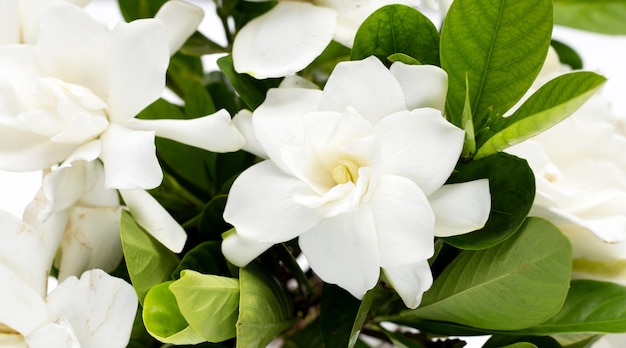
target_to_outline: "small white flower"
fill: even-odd
[[[48,294],[46,287],[53,245],[42,232],[32,228],[5,212],[0,212],[0,227],[3,232],[3,242],[0,246],[0,313],[0,343],[8,343],[16,347],[125,347],[129,340],[137,305],[137,297],[132,287],[123,280],[112,277],[100,270],[93,270],[84,273],[80,279],[69,277]]]
[[[381,269],[408,306],[414,308],[420,303],[422,293],[430,287],[432,279],[427,260],[433,253],[434,237],[470,232],[483,226],[490,210],[490,198],[487,180],[444,186],[459,157],[463,141],[463,131],[446,122],[440,111],[444,104],[448,80],[444,71],[434,66],[410,66],[396,62],[389,71],[375,58],[371,57],[362,61],[339,63],[323,90],[284,87],[270,90],[265,101],[251,116],[243,114],[252,124],[252,131],[267,160],[253,166],[242,173],[233,184],[224,213],[225,220],[234,225],[237,232],[224,239],[223,252],[232,263],[242,267],[272,245],[299,237],[299,244],[311,267],[324,281],[339,285],[359,299],[377,283]]]

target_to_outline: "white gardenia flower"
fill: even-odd
[[[46,285],[51,264],[47,262],[52,252],[47,236],[25,224],[9,214],[0,210],[0,227],[3,233],[3,241],[0,245],[0,312],[0,345],[14,347],[46,348],[51,347],[125,347],[129,341],[137,306],[137,298],[132,286],[124,281],[113,277],[100,270],[87,271],[79,278],[69,277],[48,294]]]
[[[39,32],[41,19],[44,13],[54,4],[55,0],[1,0],[0,5],[0,45],[25,43],[26,44],[32,44],[36,42]],[[80,6],[86,6],[91,0],[60,0]]]
[[[236,35],[232,53],[235,70],[240,73],[246,73],[259,79],[292,75],[308,66],[327,46],[333,40],[351,48],[357,31],[364,20],[377,9],[390,4],[420,5],[433,6],[432,1],[408,0],[316,0],[306,2],[285,0],[279,2],[271,10],[247,23]]]
[[[145,19],[117,25],[110,31],[80,8],[63,2],[56,2],[43,16],[38,41],[33,45],[12,45],[0,47],[0,146],[0,167],[9,170],[32,170],[43,169],[64,161],[101,159],[104,165],[106,187],[127,190],[154,188],[161,183],[163,175],[156,156],[154,141],[155,135],[164,137],[211,151],[225,152],[238,150],[246,141],[232,124],[227,112],[222,110],[213,115],[190,120],[140,120],[134,118],[138,113],[162,95],[165,85],[165,75],[171,51],[178,43],[160,19]],[[163,15],[171,27],[177,17]]]
[[[463,131],[448,123],[441,115],[447,88],[447,74],[436,66],[411,66],[396,62],[389,70],[373,56],[362,61],[344,62],[337,65],[323,90],[284,87],[270,90],[265,101],[253,113],[240,115],[251,120],[251,129],[267,159],[247,169],[233,183],[223,217],[237,229],[225,238],[221,249],[229,261],[241,268],[272,245],[299,237],[299,244],[311,267],[324,281],[339,285],[359,299],[378,282],[381,267],[387,279],[396,289],[408,307],[418,307],[423,292],[433,283],[427,260],[433,253],[434,236],[448,236],[472,231],[484,226],[490,210],[490,197],[487,179],[444,186],[459,157],[463,142]]]

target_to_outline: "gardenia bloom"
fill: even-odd
[[[161,183],[163,175],[156,157],[154,139],[156,135],[208,150],[219,152],[236,151],[246,141],[232,124],[225,109],[213,115],[190,120],[140,120],[134,118],[138,113],[162,95],[171,47],[175,47],[175,39],[160,19],[145,19],[116,25],[110,32],[81,8],[58,1],[44,15],[38,40],[35,45],[10,45],[0,47],[0,167],[9,170],[31,170],[44,169],[63,161],[101,159],[104,165],[106,187],[127,190],[154,188]],[[170,24],[175,17],[167,17]]]
[[[352,47],[355,35],[362,22],[377,9],[389,4],[401,4],[417,6],[423,3],[427,6],[433,6],[432,1],[410,0],[317,0],[306,2],[283,0],[269,11],[246,24],[236,35],[232,53],[235,70],[240,73],[246,73],[259,79],[292,75],[308,66],[328,45],[333,39],[348,47]]]
[[[32,228],[5,212],[0,212],[0,227],[3,233],[3,241],[0,245],[0,323],[0,346],[40,348],[56,347],[125,347],[129,340],[137,305],[137,298],[133,288],[123,280],[112,277],[100,270],[87,271],[79,279],[71,277],[62,282],[48,294],[46,287],[50,267],[49,258],[52,252],[47,236]]]
[[[361,61],[345,62],[337,65],[323,90],[287,87],[269,90],[265,101],[251,115],[251,131],[267,159],[247,169],[233,183],[223,217],[236,228],[236,232],[225,237],[222,248],[227,259],[241,268],[274,244],[299,237],[299,244],[311,267],[325,282],[337,284],[359,299],[378,282],[381,267],[386,278],[398,292],[408,307],[418,307],[423,292],[431,286],[432,278],[427,259],[433,255],[434,236],[449,236],[472,231],[484,226],[490,210],[490,197],[487,179],[452,185],[444,185],[455,166],[463,145],[463,131],[448,123],[442,116],[448,76],[436,66],[411,66],[395,62],[389,70],[373,56]]]

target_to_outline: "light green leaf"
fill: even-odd
[[[181,278],[170,285],[169,289],[175,296],[179,309],[189,326],[204,337],[207,342],[220,342],[235,336],[240,294],[239,282],[237,279],[213,275],[206,275],[190,270],[184,270],[181,274]]]
[[[416,59],[406,54],[402,53],[394,53],[387,57],[388,61],[393,63],[398,61],[408,65],[421,65],[421,63]]]
[[[626,287],[612,283],[588,280],[573,280],[566,300],[560,312],[542,324],[517,332],[523,334],[546,335],[561,333],[590,332],[601,333],[621,333],[626,332]]]
[[[293,312],[292,304],[279,283],[265,273],[259,268],[240,268],[240,304],[239,317],[237,323],[237,348],[258,347],[264,347],[277,335],[293,323],[292,311]]]
[[[128,270],[133,286],[141,303],[151,287],[164,281],[170,280],[170,276],[173,270],[177,267],[179,260],[177,256],[145,232],[136,222],[126,210],[122,212],[120,231],[122,247]]]
[[[356,34],[352,50],[351,60],[359,60],[374,55],[387,64],[387,57],[397,53],[402,53],[424,64],[439,65],[439,35],[437,29],[431,21],[417,10],[408,6],[395,4],[382,7],[370,15],[361,25]]]
[[[626,35],[626,3],[622,0],[554,0],[554,22],[557,24],[605,34],[622,35]]]
[[[417,320],[424,319],[446,321],[491,330],[518,330],[537,325],[555,315],[560,309],[567,294],[571,269],[571,247],[568,240],[556,227],[546,220],[538,218],[528,218],[517,233],[502,243],[489,249],[477,251],[464,251],[451,263],[435,281],[431,289],[426,292],[419,308],[402,312],[397,318],[405,321],[409,319]]]
[[[446,116],[456,125],[460,126],[466,93],[465,79],[467,75],[469,82],[470,103],[473,111],[475,130],[479,130],[491,115],[502,115],[520,99],[531,85],[540,71],[548,51],[552,29],[552,0],[457,0],[452,3],[442,28],[441,39],[441,66],[449,75],[449,87],[446,105]]]
[[[544,85],[535,93],[515,112],[509,117],[501,118],[487,131],[479,135],[479,149],[476,154],[475,159],[486,157],[532,137],[553,126],[569,116],[597,91],[607,79],[592,72],[574,72],[562,75],[550,81]]]
[[[469,88],[469,82],[466,76],[466,96],[463,110],[462,115],[461,127],[465,133],[465,137],[461,157],[466,158],[472,157],[476,151],[476,143],[473,120],[472,112],[470,103]]]
[[[145,326],[148,332],[154,337],[164,343],[181,344],[196,344],[206,341],[201,335],[188,325],[180,311],[173,293],[168,288],[174,281],[169,281],[157,285],[151,288],[145,298],[142,315]]]

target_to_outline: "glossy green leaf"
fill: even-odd
[[[520,331],[525,334],[546,335],[550,334],[584,332],[609,333],[621,333],[626,332],[626,287],[617,284],[590,280],[573,280],[566,300],[560,312],[542,324]]]
[[[141,303],[151,287],[164,281],[169,280],[172,272],[177,266],[179,262],[178,257],[172,252],[146,233],[144,229],[136,223],[136,222],[126,210],[122,212],[120,231],[122,247],[128,270],[133,286]]]
[[[569,65],[571,69],[576,70],[582,69],[584,65],[581,56],[570,46],[562,42],[553,39],[551,42],[551,45],[557,53],[559,57],[559,61],[564,64]]]
[[[517,233],[502,243],[486,250],[462,252],[444,271],[435,281],[431,289],[425,293],[420,308],[399,313],[398,319],[424,319],[446,321],[491,330],[517,330],[535,326],[555,315],[560,309],[565,299],[569,285],[572,251],[568,240],[556,227],[546,220],[538,218],[528,218]]]
[[[240,291],[239,283],[237,279],[213,275],[206,275],[190,270],[184,270],[181,274],[181,278],[170,285],[169,289],[174,295],[181,313],[190,327],[203,336],[206,341],[213,342],[220,342],[236,336],[236,323],[238,314]]]
[[[397,53],[402,53],[424,64],[439,65],[439,34],[433,23],[425,16],[416,9],[403,5],[387,5],[372,13],[361,25],[356,34],[352,50],[351,60],[359,60],[374,55],[384,62],[388,62],[387,57]]]
[[[217,241],[208,241],[199,244],[189,251],[185,255],[176,269],[172,274],[172,279],[179,279],[183,270],[192,270],[200,273],[227,276],[229,275],[227,264],[221,252],[221,243]]]
[[[240,74],[235,71],[231,54],[218,59],[217,64],[220,69],[228,79],[241,98],[247,105],[247,109],[254,110],[264,101],[268,89],[279,86],[280,79],[273,79],[257,80],[246,74]]]
[[[264,347],[277,335],[293,323],[293,306],[284,290],[276,280],[266,274],[259,268],[240,268],[240,304],[239,317],[237,323],[237,347],[241,348],[254,347]]]
[[[571,27],[605,34],[620,35],[626,35],[626,3],[622,0],[554,0],[554,23]]]
[[[373,290],[367,293],[364,297],[363,301],[357,299],[343,289],[335,285],[329,284],[324,284],[320,306],[320,322],[323,339],[326,347],[353,347],[356,342],[362,326],[366,319],[373,299]]]
[[[206,341],[201,335],[189,326],[179,309],[174,295],[169,288],[173,281],[169,281],[157,285],[151,288],[146,296],[143,308],[143,320],[147,330],[151,335],[160,341],[165,343],[180,344],[195,344]]]
[[[476,154],[476,159],[488,156],[532,137],[555,125],[573,113],[603,85],[606,80],[603,76],[590,72],[581,71],[561,75],[545,84],[515,111],[511,116],[498,119],[493,124],[490,129],[479,135],[478,143],[479,148]]]
[[[550,43],[552,28],[552,0],[457,0],[452,3],[443,25],[441,36],[441,64],[449,77],[449,86],[446,104],[446,116],[456,125],[460,125],[466,93],[466,76],[469,82],[470,103],[473,111],[475,130],[479,130],[490,116],[502,115],[520,99],[532,84],[543,65]]]
[[[125,20],[129,22],[136,19],[143,18],[149,18],[154,17],[158,10],[167,0],[118,0],[119,7],[122,14]]]
[[[477,231],[462,235],[444,238],[445,242],[461,249],[479,250],[491,247],[505,240],[515,233],[526,217],[532,206],[535,195],[535,181],[533,173],[525,160],[505,153],[499,153],[486,158],[465,163],[460,163],[448,181],[448,183],[459,183],[488,177],[491,196],[491,210],[488,220],[483,228]]]

